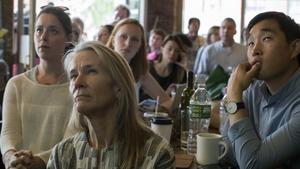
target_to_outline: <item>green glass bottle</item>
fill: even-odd
[[[187,142],[189,126],[189,114],[188,109],[191,97],[194,93],[194,80],[194,74],[192,71],[188,71],[187,74],[187,85],[186,87],[183,91],[181,96],[180,109],[181,122],[180,141],[180,146],[182,150],[186,150],[187,148]]]

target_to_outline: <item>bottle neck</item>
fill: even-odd
[[[192,89],[194,88],[194,86],[193,82],[188,81],[187,86],[187,88]]]
[[[187,88],[192,89],[194,84],[193,85],[194,81],[193,83],[194,77],[194,75],[192,71],[188,71],[187,74]]]
[[[197,85],[197,89],[205,89],[206,88],[206,84],[204,83],[200,83]]]

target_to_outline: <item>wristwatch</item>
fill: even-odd
[[[229,114],[235,114],[239,109],[243,109],[245,108],[245,104],[243,102],[239,102],[235,103],[237,102],[227,101],[229,102],[225,102],[224,108],[225,106],[225,112],[227,112]]]

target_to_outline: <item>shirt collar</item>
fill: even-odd
[[[272,95],[270,93],[265,83],[264,82],[259,85],[261,86],[259,86],[265,100],[269,103],[281,102],[279,101],[282,99],[283,97],[283,99],[287,97],[293,92],[295,92],[295,90],[298,86],[300,82],[300,68],[298,68],[298,69],[294,74],[288,81],[276,94]]]

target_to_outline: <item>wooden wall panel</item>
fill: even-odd
[[[5,43],[4,58],[6,61],[10,66],[10,68],[13,66],[11,66],[14,62],[14,58],[12,52],[12,45],[13,27],[13,0],[1,0],[2,6],[1,13],[2,11],[2,26],[9,31],[5,36]]]
[[[146,26],[146,31],[148,32],[156,26],[156,28],[160,28],[164,29],[167,33],[177,32],[181,31],[182,9],[182,0],[148,0],[146,5],[147,11],[146,9],[147,14],[145,14],[147,17],[146,22],[147,28]]]

